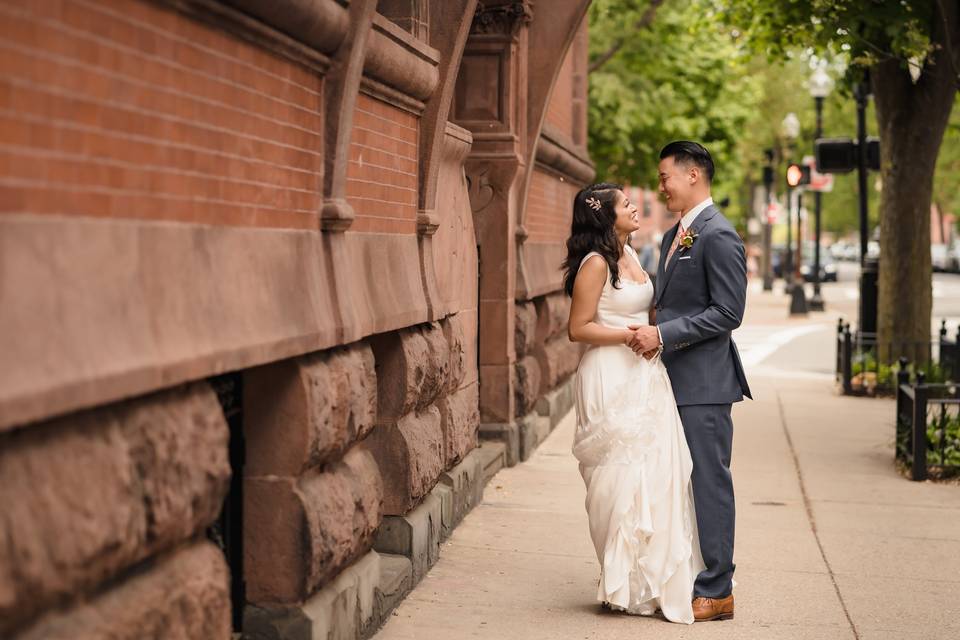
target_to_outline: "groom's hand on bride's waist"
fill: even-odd
[[[629,325],[628,329],[632,331],[633,335],[628,342],[627,345],[638,355],[642,354],[645,358],[650,359],[658,352],[661,346],[659,332],[655,326],[645,325]]]

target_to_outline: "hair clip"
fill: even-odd
[[[586,202],[593,210],[598,211],[601,209],[601,203],[598,199],[593,197],[586,198]]]

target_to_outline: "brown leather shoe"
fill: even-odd
[[[698,597],[693,600],[693,610],[695,621],[729,620],[734,618],[734,598],[732,594],[725,598],[719,599],[703,597]]]

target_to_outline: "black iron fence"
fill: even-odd
[[[960,380],[960,326],[953,341],[949,340],[946,320],[942,321],[939,335],[929,341],[919,342],[893,339],[879,344],[876,333],[851,332],[850,324],[840,319],[837,329],[836,378],[840,388],[845,395],[892,395],[897,392],[897,376],[902,371],[912,376],[923,372],[927,383],[944,383]]]
[[[911,383],[906,362],[902,362],[897,375],[898,380],[896,402],[897,425],[895,458],[906,465],[912,480],[924,480],[930,477],[947,477],[960,474],[960,393],[957,385],[950,383],[928,383],[923,372],[919,372]]]

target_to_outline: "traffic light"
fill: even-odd
[[[788,185],[791,187],[796,187],[810,184],[811,174],[811,170],[810,166],[793,163],[788,166],[786,176]]]

